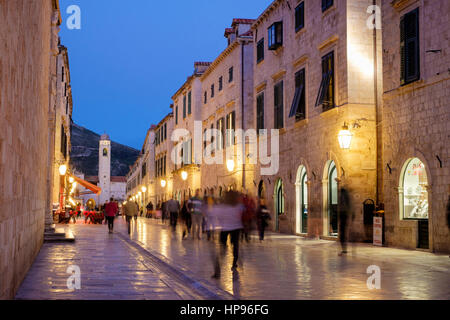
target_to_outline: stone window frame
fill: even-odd
[[[256,48],[257,48],[256,52],[257,58],[256,60],[257,64],[262,63],[260,62],[264,61],[264,37],[257,42]]]
[[[273,23],[269,26],[267,30],[268,32],[268,50],[277,50],[278,48],[283,46],[283,21],[281,20]]]

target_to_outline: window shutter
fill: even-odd
[[[401,81],[401,85],[405,84],[406,79],[405,74],[405,54],[406,56],[405,47],[405,16],[402,16],[400,22],[400,52],[401,62],[400,67]]]
[[[419,30],[418,9],[416,9],[409,13],[406,20],[405,27],[405,46],[406,54],[405,58],[406,66],[405,71],[406,75],[405,79],[408,83],[419,79]]]
[[[191,90],[188,94],[188,113],[190,116],[191,112],[191,105],[192,103]]]
[[[176,106],[175,111],[175,124],[178,124],[178,106]]]

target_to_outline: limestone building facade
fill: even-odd
[[[383,1],[382,7],[383,43],[383,105],[382,120],[383,138],[382,142],[383,154],[383,191],[385,208],[386,236],[387,245],[404,247],[413,249],[422,248],[433,251],[450,252],[450,235],[446,220],[446,208],[450,193],[449,148],[450,124],[450,110],[448,100],[450,89],[450,44],[448,40],[450,23],[450,3],[446,1],[395,1]]]
[[[254,66],[254,120],[257,130],[267,129],[269,134],[263,139],[271,139],[272,129],[278,129],[279,139],[279,170],[275,175],[257,177],[259,196],[264,197],[273,213],[272,228],[282,232],[333,239],[338,236],[337,211],[341,188],[345,187],[349,192],[353,212],[352,223],[352,240],[364,240],[371,237],[369,228],[364,228],[363,201],[376,201],[376,100],[381,82],[375,83],[375,74],[379,74],[381,69],[376,67],[381,52],[373,30],[365,26],[369,14],[364,14],[373,1],[363,0],[330,1],[321,6],[321,1],[290,1],[280,0],[274,2],[261,14],[252,27],[255,37]],[[349,150],[341,148],[337,136],[346,126],[353,136]],[[268,148],[270,154],[274,145],[272,141]]]
[[[222,192],[229,189],[240,190],[247,190],[246,180],[249,185],[253,185],[253,169],[251,164],[247,163],[245,155],[244,145],[237,132],[241,130],[253,129],[253,67],[254,63],[253,56],[253,34],[250,27],[255,20],[249,19],[233,19],[231,27],[224,29],[228,44],[227,48],[215,59],[200,78],[202,86],[201,118],[202,122],[202,145],[197,147],[202,150],[201,175],[202,194],[212,194],[216,196],[221,196]],[[230,161],[233,167],[227,166]]]

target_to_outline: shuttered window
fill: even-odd
[[[190,115],[192,110],[192,95],[191,91],[189,91],[188,96],[188,115]]]
[[[259,134],[259,130],[261,130],[265,128],[264,125],[264,92],[257,96],[257,113],[256,111],[257,117],[257,134]]]
[[[224,146],[224,135],[225,131],[224,126],[224,118],[220,118],[222,119],[217,120],[216,128],[218,131],[218,135],[216,140],[216,144],[217,150],[222,150]]]
[[[223,78],[221,75],[219,78],[219,85],[218,89],[220,92],[223,88]]]
[[[334,107],[335,100],[334,95],[334,51],[322,57],[322,78],[318,94],[315,105],[316,106],[322,105],[324,111],[328,110]]]
[[[333,5],[333,0],[322,0],[322,12],[326,11],[329,8]]]
[[[259,40],[257,44],[257,63],[258,63],[264,60],[264,38],[263,38]]]
[[[230,146],[235,144],[235,111],[233,111],[226,116],[226,125],[227,133],[226,131],[227,141],[227,146]]]
[[[295,12],[295,30],[296,32],[300,30],[304,27],[304,2],[302,2],[296,7]]]
[[[401,65],[401,86],[412,82],[418,80],[420,76],[419,33],[419,7],[401,17],[400,26],[400,35]]]
[[[233,67],[230,67],[229,70],[229,79],[228,81],[229,83],[233,81]]]
[[[178,106],[176,106],[175,111],[175,124],[178,124]]]
[[[295,92],[290,112],[289,117],[295,116],[296,121],[300,120],[305,118],[305,108],[306,110],[305,101],[305,69],[302,69],[295,74]]]
[[[183,96],[183,119],[187,118],[186,117],[186,96]]]
[[[282,21],[280,21],[273,23],[268,29],[268,49],[271,50],[275,50],[283,44],[283,26]]]
[[[283,94],[283,81],[280,82],[274,86],[274,128],[277,129],[283,128],[284,119]]]

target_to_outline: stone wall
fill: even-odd
[[[403,220],[399,203],[399,189],[403,166],[409,158],[419,158],[425,166],[428,182],[429,245],[432,251],[450,252],[450,235],[446,220],[446,206],[448,201],[450,176],[449,161],[450,157],[448,140],[450,132],[450,112],[448,98],[450,90],[450,44],[448,40],[450,25],[450,2],[443,0],[433,1],[383,1],[383,78],[384,84],[383,107],[383,129],[384,197],[386,217],[386,241],[388,245],[415,249],[418,244],[418,220]],[[420,80],[400,87],[400,46],[399,25],[401,16],[419,7],[420,61]],[[442,51],[438,52],[425,52],[432,49]],[[437,157],[442,161],[442,166]],[[391,170],[387,168],[388,163]]]
[[[43,243],[44,225],[48,196],[47,180],[49,167],[48,160],[48,128],[50,48],[52,1],[0,0],[0,156],[0,299],[13,298],[15,293]]]

